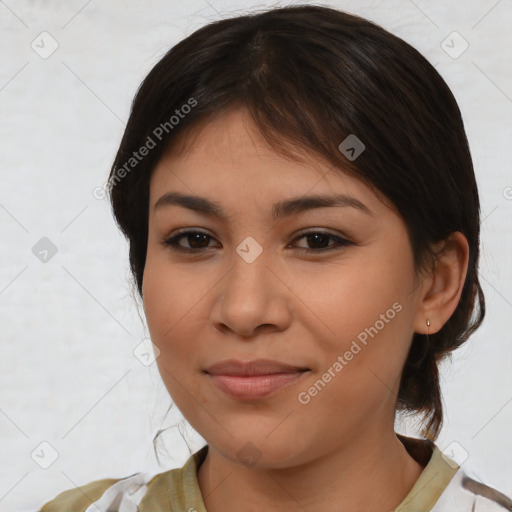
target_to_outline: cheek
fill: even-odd
[[[198,342],[201,338],[200,327],[203,323],[197,322],[198,302],[200,298],[196,296],[190,286],[187,287],[182,273],[169,271],[168,265],[157,265],[154,260],[149,259],[146,264],[143,285],[144,309],[152,342],[157,346],[160,352],[156,362],[163,382],[169,394],[180,410],[190,415],[194,413],[194,407],[190,405],[202,400],[192,368],[199,367],[199,363],[196,359]]]
[[[190,312],[197,301],[194,291],[197,287],[186,277],[187,273],[180,271],[179,266],[171,266],[163,251],[149,249],[145,265],[142,288],[143,292],[144,309],[151,334],[155,337],[154,341],[161,340],[168,335],[172,337],[175,330],[180,326],[180,322],[186,321],[186,317]]]
[[[318,337],[320,348],[326,351],[347,349],[352,340],[357,338],[360,333],[363,342],[366,334],[369,338],[368,330],[375,334],[375,323],[378,332],[384,336],[388,334],[394,339],[406,327],[407,322],[403,323],[407,303],[412,299],[409,295],[412,285],[413,268],[405,258],[400,261],[391,255],[387,258],[361,258],[358,262],[351,261],[347,267],[341,265],[326,269],[316,273],[310,272],[296,281],[294,290],[304,303],[316,316],[315,322],[326,335]]]
[[[315,338],[322,353],[323,368],[319,371],[331,370],[339,377],[331,389],[337,388],[347,402],[352,396],[356,401],[362,397],[385,395],[397,385],[408,351],[413,331],[412,325],[414,309],[411,303],[414,268],[406,250],[402,256],[391,250],[387,257],[373,258],[369,261],[360,261],[350,267],[350,272],[343,268],[331,274],[337,277],[325,281],[321,294],[309,294],[309,306],[322,319],[326,336]],[[341,363],[337,356],[343,357]],[[339,365],[333,367],[337,360]]]
[[[194,292],[193,286],[185,280],[183,273],[170,269],[168,265],[156,258],[148,257],[144,272],[143,287],[144,309],[148,327],[153,342],[161,351],[156,363],[170,369],[178,368],[179,362],[188,356],[193,347],[192,341],[196,338],[193,327],[196,318],[191,322],[194,311],[194,306],[198,304],[199,299]]]
[[[367,420],[379,422],[393,413],[401,372],[408,350],[408,312],[396,301],[394,309],[392,304],[382,309],[383,319],[368,312],[366,326],[362,317],[357,320],[348,317],[346,324],[350,323],[351,333],[342,334],[323,354],[324,366],[298,391],[303,393],[297,397],[303,409],[298,410],[304,414],[303,421],[308,422],[322,418],[326,419],[336,417],[338,431],[350,431],[357,428]],[[334,437],[338,434],[331,432]]]

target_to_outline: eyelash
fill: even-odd
[[[302,234],[294,239],[292,243],[303,238],[317,234],[321,235],[325,235],[329,238],[335,240],[335,245],[327,248],[319,249],[311,249],[299,248],[300,252],[312,254],[325,253],[330,251],[339,250],[345,246],[354,245],[354,243],[344,238],[327,232],[319,231],[310,231]],[[171,237],[163,239],[162,243],[171,249],[171,250],[186,253],[194,253],[196,254],[212,248],[207,247],[196,249],[180,246],[178,242],[183,238],[195,234],[201,234],[211,239],[214,238],[209,235],[201,231],[190,230],[181,232]]]

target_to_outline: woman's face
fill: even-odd
[[[167,153],[158,164],[151,179],[148,246],[143,282],[144,306],[152,341],[160,349],[157,365],[171,397],[192,426],[209,444],[230,460],[261,467],[285,467],[307,462],[360,436],[370,436],[393,428],[394,408],[400,376],[414,330],[425,323],[418,310],[420,287],[415,279],[412,251],[404,222],[394,210],[382,203],[363,183],[311,157],[308,163],[293,163],[268,148],[243,110],[227,114],[197,130],[188,151]],[[211,366],[230,360],[249,362],[260,359],[274,360],[278,366],[255,367],[252,377],[229,368],[213,370]],[[339,205],[318,207],[303,200],[316,195],[346,197]],[[196,196],[202,201],[178,204],[165,194]],[[214,203],[222,216],[193,207]],[[175,246],[164,243],[179,232],[201,232],[175,239]],[[280,203],[296,200],[287,207],[275,207]]]

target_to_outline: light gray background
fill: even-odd
[[[145,366],[132,353],[147,335],[128,283],[127,245],[114,224],[107,201],[95,198],[92,191],[105,182],[127,118],[130,104],[139,83],[169,47],[209,21],[275,3],[271,2],[212,0],[125,2],[118,0],[76,0],[65,2],[0,0],[1,59],[0,80],[0,240],[0,377],[0,511],[34,510],[59,492],[101,478],[127,476],[139,471],[159,472],[182,465],[190,452],[202,447],[203,441],[176,413],[163,418],[170,401],[155,365]],[[489,311],[482,327],[443,369],[442,379],[447,419],[437,445],[461,461],[468,474],[511,495],[512,491],[512,402],[510,317],[512,313],[510,220],[512,207],[511,147],[512,81],[511,71],[512,7],[511,0],[443,1],[398,0],[349,2],[339,0],[322,3],[370,18],[412,44],[434,64],[453,90],[462,110],[474,160],[482,204],[482,261],[480,273]],[[174,425],[163,437],[171,456],[164,456],[160,467],[153,454],[152,440],[158,428]],[[35,257],[31,249],[44,236],[59,250],[46,264]],[[45,60],[32,47],[49,50],[51,42],[45,31],[59,44],[57,50]],[[452,35],[447,40],[451,57],[441,44],[454,30],[470,45],[457,59],[452,56],[463,48],[464,40]],[[40,467],[51,462],[54,449],[59,456],[46,470]],[[399,428],[414,435],[409,424]]]

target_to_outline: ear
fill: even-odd
[[[450,234],[448,238],[437,244],[434,248],[437,255],[432,273],[424,278],[421,293],[418,298],[419,303],[414,322],[414,331],[422,334],[430,334],[438,332],[449,319],[457,307],[464,284],[467,272],[469,256],[469,246],[466,238],[462,233],[457,231]],[[431,325],[427,327],[427,319]]]

